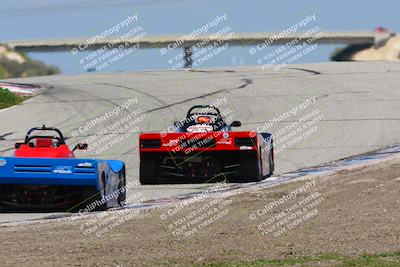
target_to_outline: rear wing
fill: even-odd
[[[98,161],[94,159],[64,159],[42,158],[30,158],[8,157],[0,157],[0,184],[38,185],[54,185],[77,186],[94,186],[99,187]]]

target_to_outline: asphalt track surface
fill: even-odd
[[[277,71],[265,71],[258,67],[230,67],[214,69],[199,69],[191,71],[149,71],[126,73],[87,74],[72,76],[55,76],[15,79],[9,81],[41,85],[44,90],[38,95],[15,107],[0,111],[0,156],[12,156],[14,142],[21,141],[29,128],[44,124],[62,129],[70,146],[90,138],[91,151],[77,153],[78,157],[93,157],[107,159],[119,159],[126,162],[128,182],[137,182],[139,165],[138,148],[138,132],[165,131],[175,120],[183,119],[189,107],[198,104],[221,103],[219,109],[230,111],[231,118],[242,121],[243,125],[239,130],[256,130],[275,118],[276,122],[265,130],[276,134],[277,147],[281,148],[275,159],[276,173],[279,174],[357,154],[398,143],[400,138],[400,89],[400,64],[393,62],[338,62],[316,64],[290,65]],[[147,200],[176,196],[203,190],[210,184],[175,184],[171,185],[139,186],[129,192],[128,196],[136,191],[141,192]],[[20,221],[51,216],[56,214],[9,214],[0,214],[0,223]],[[101,122],[89,123],[126,103],[132,98],[128,107]],[[295,115],[281,116],[308,101],[316,99]],[[129,120],[133,122],[128,128],[114,123],[123,121],[125,126]],[[302,126],[302,131],[292,136],[288,133]],[[297,124],[298,120],[308,114],[316,114]],[[283,135],[283,129],[292,129]],[[118,141],[106,147],[113,139]],[[137,114],[130,118],[126,116],[131,113]]]

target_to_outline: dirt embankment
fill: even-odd
[[[370,44],[356,44],[350,45],[344,48],[337,49],[330,58],[334,61],[347,61],[351,60],[356,61],[400,61],[400,36],[394,36],[389,39],[383,44],[379,46],[375,47]]]
[[[0,228],[1,244],[0,262],[4,265],[12,265],[23,262],[26,266],[67,265],[145,266],[168,265],[188,266],[210,262],[232,262],[271,258],[282,258],[331,253],[337,253],[345,255],[357,255],[368,253],[400,251],[400,197],[400,158],[377,165],[344,171],[331,175],[317,178],[313,181],[301,181],[255,192],[215,199],[206,199],[185,207],[178,206],[170,208],[143,212],[98,237],[93,233],[85,235],[81,230],[89,224],[87,219],[70,222],[57,222]]]
[[[400,60],[400,37],[392,37],[382,46],[377,48],[371,47],[371,48],[360,51],[354,54],[351,59],[354,60],[358,61],[377,60]]]

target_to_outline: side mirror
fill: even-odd
[[[15,143],[15,144],[14,148],[17,149],[19,149],[20,148],[22,144],[25,144],[23,143]]]
[[[88,148],[88,144],[84,143],[78,143],[73,149],[72,151],[74,151],[78,149],[79,150],[87,150]]]
[[[230,125],[230,127],[240,127],[242,125],[240,121],[233,121]]]

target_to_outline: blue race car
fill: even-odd
[[[0,210],[39,210],[76,211],[82,209],[86,211],[101,210],[117,206],[122,206],[126,197],[126,185],[125,162],[114,160],[76,159],[74,153],[76,149],[83,150],[87,149],[88,145],[79,143],[70,151],[60,130],[44,126],[30,129],[27,134],[23,143],[16,143],[14,157],[0,157]]]

